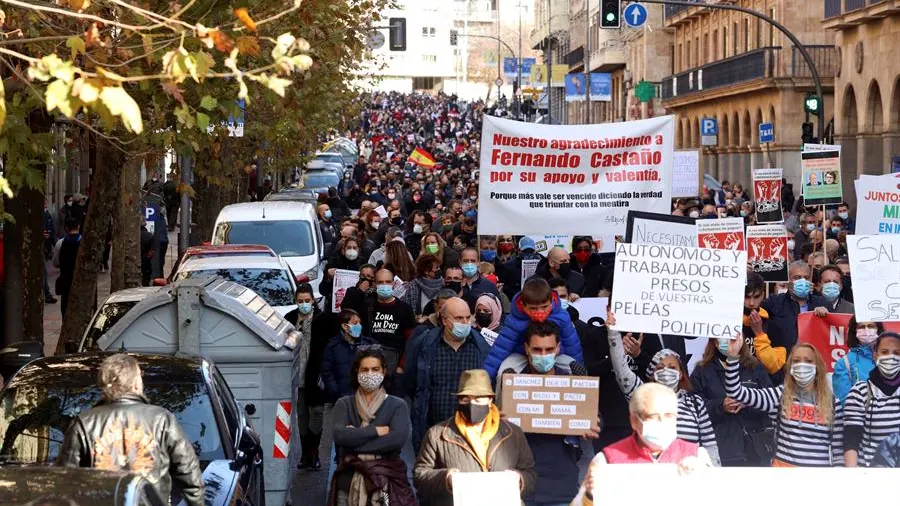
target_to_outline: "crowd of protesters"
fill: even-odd
[[[303,456],[299,467],[314,471],[324,466],[319,460],[323,406],[333,404],[334,444],[328,505],[403,504],[452,505],[453,476],[460,472],[507,471],[518,473],[523,501],[529,505],[591,504],[594,482],[605,463],[672,462],[688,466],[896,466],[900,452],[900,338],[877,323],[850,320],[848,353],[829,379],[825,359],[815,347],[799,342],[799,314],[854,313],[845,238],[855,225],[845,204],[829,210],[804,206],[787,184],[782,196],[791,260],[788,282],[769,285],[756,273],[746,275],[743,339],[710,339],[698,366],[689,372],[683,337],[611,331],[616,316],[610,313],[600,324],[585,324],[572,303],[584,297],[612,297],[613,254],[600,252],[591,235],[574,237],[569,250],[557,247],[541,255],[530,237],[478,236],[478,165],[482,118],[491,112],[481,102],[465,103],[453,97],[390,93],[365,96],[357,128],[345,134],[359,145],[360,158],[340,186],[321,196],[317,210],[323,235],[332,242],[320,290],[325,300],[316,305],[309,286],[300,286],[297,312],[289,315],[310,345],[300,348],[305,366],[297,401]],[[525,433],[501,414],[498,378],[507,373],[599,376],[600,402],[596,426],[579,437]],[[704,219],[734,216],[755,224],[754,199],[740,183],[726,183],[695,198],[674,200],[672,214]],[[359,271],[358,283],[344,293],[339,313],[329,312],[336,269]],[[435,157],[435,167],[408,162],[407,158],[417,147]],[[522,261],[539,259],[536,273],[522,283]],[[591,461],[584,483],[579,482],[579,463]]]

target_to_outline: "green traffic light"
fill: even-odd
[[[615,14],[611,12],[609,13],[608,13],[606,17],[608,22],[614,22],[616,18]]]

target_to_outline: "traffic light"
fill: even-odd
[[[450,30],[450,45],[453,46],[457,46],[458,44],[458,31],[454,29]]]
[[[813,123],[807,122],[802,123],[802,142],[805,144],[816,144],[815,140],[813,136]]]
[[[389,18],[389,47],[390,51],[406,51],[407,47],[406,36],[406,18]]]
[[[804,108],[806,112],[817,116],[821,113],[821,98],[811,93],[806,96],[804,104]]]
[[[620,17],[621,13],[621,0],[601,0],[600,23],[600,28],[621,28],[621,23]]]

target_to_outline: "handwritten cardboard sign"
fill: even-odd
[[[852,275],[855,313],[857,321],[874,321],[879,322],[900,321],[900,235],[852,235],[847,237],[847,242]]]
[[[520,426],[524,432],[569,435],[583,435],[596,425],[598,417],[599,391],[599,377],[589,377],[551,375],[505,374],[503,380],[501,403],[502,411],[510,422]]]

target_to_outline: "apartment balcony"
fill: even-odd
[[[565,32],[567,37],[569,29],[569,21],[568,12],[560,14],[554,14],[549,21],[545,18],[535,18],[536,24],[530,33],[529,42],[531,49],[539,49],[543,47],[547,38],[552,34],[553,37],[558,37],[561,32]]]
[[[625,41],[613,39],[601,42],[600,47],[591,52],[590,57],[591,72],[610,72],[626,66],[628,54]]]
[[[705,6],[719,4],[736,4],[738,0],[684,0],[704,5],[693,6],[679,5],[666,5],[664,11],[665,24],[668,26],[673,26],[688,20],[693,19],[710,11]]]
[[[889,16],[900,14],[900,0],[823,0],[825,16],[824,27],[828,29],[844,29],[879,20]]]
[[[782,48],[778,47],[761,48],[733,57],[718,61],[668,77],[663,80],[661,98],[665,101],[695,97],[699,99],[727,87],[732,88],[735,93],[743,92],[741,85],[762,87],[776,86],[776,80],[785,78],[793,80],[796,86],[811,85],[812,73],[798,49],[792,46],[790,54],[783,54]],[[833,79],[839,67],[839,61],[836,49],[832,46],[806,46],[822,80],[827,84],[833,86]]]
[[[578,66],[583,66],[584,60],[584,46],[580,46],[574,49],[573,49],[566,54],[564,61],[569,67],[571,72],[573,70],[578,70]]]

